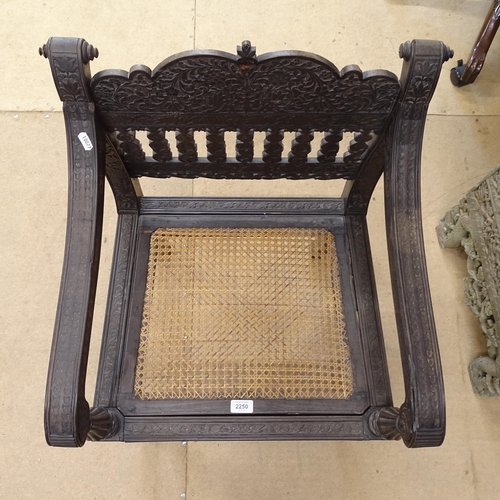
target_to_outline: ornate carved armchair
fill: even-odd
[[[420,216],[420,157],[427,108],[450,49],[440,42],[418,40],[401,45],[400,55],[404,60],[401,79],[386,70],[363,72],[355,65],[339,71],[326,59],[306,52],[286,51],[256,56],[255,48],[246,40],[234,55],[217,51],[194,50],[172,56],[153,69],[136,65],[128,72],[107,69],[91,78],[89,63],[98,51],[82,39],[51,38],[39,52],[48,57],[66,121],[69,171],[69,204],[66,249],[47,385],[45,423],[47,442],[56,446],[81,446],[88,440],[159,441],[169,440],[402,439],[408,447],[440,446],[445,434],[445,406],[441,368],[428,283]],[[142,196],[140,176],[229,179],[346,179],[341,198],[191,198]],[[407,397],[400,408],[393,407],[365,214],[374,188],[384,172],[387,228],[391,275]],[[94,405],[90,409],[84,389],[99,262],[105,176],[113,191],[119,217]],[[196,153],[199,130],[205,134],[207,153],[204,159]],[[311,152],[313,139],[322,136],[317,154]],[[284,157],[287,132],[295,135]],[[343,139],[351,132],[352,138],[342,156]],[[139,140],[146,130],[149,145]]]

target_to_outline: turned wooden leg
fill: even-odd
[[[486,56],[500,24],[500,0],[494,0],[488,13],[484,23],[475,43],[468,61],[464,64],[460,59],[456,68],[452,68],[450,76],[452,83],[456,86],[462,86],[473,83],[482,69]]]

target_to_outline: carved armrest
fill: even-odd
[[[83,446],[92,423],[89,406],[85,398],[85,381],[100,252],[104,178],[104,159],[105,149],[103,133],[99,130],[94,117],[94,108],[88,88],[90,73],[87,62],[98,52],[81,39],[53,38],[39,51],[49,59],[55,83],[63,105],[67,138],[69,175],[67,231],[63,270],[48,375],[45,410],[45,426],[47,443],[57,446]]]
[[[437,84],[443,62],[453,56],[452,51],[441,42],[418,40],[401,45],[401,56],[405,59],[401,80],[402,89],[391,133],[393,142],[389,147],[385,174],[386,212],[387,234],[392,285],[405,384],[405,400],[399,412],[397,425],[407,447],[438,446],[443,442],[445,431],[445,407],[443,379],[427,274],[421,216],[420,177],[421,148],[428,105]]]

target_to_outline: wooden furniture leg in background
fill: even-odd
[[[481,71],[488,51],[499,27],[500,21],[500,0],[494,0],[489,11],[466,64],[463,63],[463,60],[459,60],[457,67],[452,68],[450,76],[452,84],[459,87],[473,83]]]

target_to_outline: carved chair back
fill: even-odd
[[[90,84],[94,102],[108,132],[113,133],[115,145],[132,176],[237,179],[333,179],[338,178],[353,179],[387,122],[400,91],[399,79],[392,73],[382,70],[363,73],[356,65],[347,66],[340,71],[330,62],[316,55],[297,51],[283,51],[256,57],[255,48],[246,40],[238,49],[237,56],[225,52],[201,50],[185,52],[166,59],[152,71],[146,66],[133,66],[130,72],[107,70],[96,74]],[[199,157],[194,134],[196,130],[206,132],[206,158]],[[347,132],[355,132],[343,156],[339,156],[339,144]],[[136,131],[146,131],[151,152],[149,157],[137,136]],[[311,153],[311,145],[316,133],[323,133],[319,151]],[[227,150],[225,138],[228,132],[235,132],[234,151]],[[289,151],[284,151],[285,132],[295,132]],[[167,131],[175,132],[176,152],[166,135]],[[254,132],[264,132],[263,143],[259,144]]]

